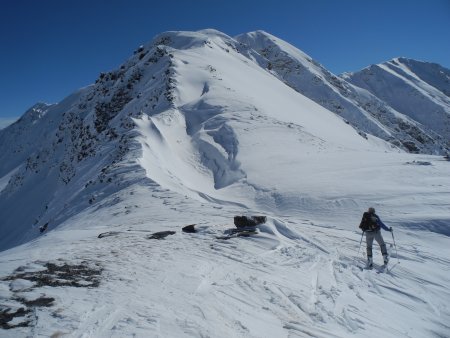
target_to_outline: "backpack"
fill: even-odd
[[[379,227],[377,222],[377,218],[375,214],[372,214],[368,212],[364,212],[359,228],[364,231],[371,231],[375,230]]]

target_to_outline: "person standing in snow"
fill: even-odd
[[[379,245],[383,256],[383,260],[385,265],[387,264],[389,259],[385,243],[381,234],[380,228],[381,229],[392,232],[392,227],[388,228],[375,213],[375,209],[372,207],[370,207],[367,212],[364,212],[359,228],[366,234],[367,256],[367,264],[370,269],[373,265],[372,250],[373,240],[375,239]]]

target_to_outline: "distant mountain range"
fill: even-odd
[[[362,132],[374,135],[410,152],[441,154],[447,152],[450,145],[450,70],[436,64],[400,58],[378,65],[374,65],[355,73],[346,73],[340,76],[334,75],[310,57],[293,46],[263,31],[258,31],[237,36],[237,40],[249,46],[264,58],[258,59],[259,64],[297,91],[342,117]]]
[[[16,122],[0,132],[0,217],[4,234],[0,241],[0,249],[6,249],[36,237],[36,227],[49,223],[50,229],[119,190],[136,182],[144,180],[194,198],[240,204],[239,192],[232,202],[225,192],[240,184],[251,190],[258,202],[265,201],[264,189],[249,174],[267,151],[279,152],[272,144],[306,153],[324,150],[357,149],[361,151],[391,151],[430,154],[446,154],[450,145],[450,71],[438,65],[400,58],[353,73],[334,75],[310,57],[291,45],[263,31],[252,32],[232,38],[214,29],[195,32],[165,32],[151,42],[136,49],[131,57],[115,70],[101,74],[95,83],[77,91],[59,103],[50,105],[39,103],[32,107]],[[279,157],[273,164],[289,162],[288,157]]]

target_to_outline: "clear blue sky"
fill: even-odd
[[[305,52],[336,74],[346,71],[353,71],[400,56],[439,63],[450,69],[450,0],[373,0],[313,0],[305,1],[261,0],[257,1],[173,0],[168,1],[118,0],[1,0],[0,12],[0,118],[20,116],[28,108],[36,102],[57,102],[75,90],[94,82],[100,72],[113,69],[130,56],[136,47],[152,39],[156,34],[169,30],[197,30],[207,28],[215,28],[231,36],[250,31],[261,29],[289,42]]]

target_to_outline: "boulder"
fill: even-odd
[[[40,233],[42,233],[46,231],[48,227],[48,222],[42,226],[39,227]]]
[[[262,224],[266,222],[267,218],[266,216],[235,216],[234,219],[234,223],[237,228],[248,227],[254,227],[260,224]]]
[[[198,231],[195,229],[195,225],[197,224],[190,224],[192,225],[188,225],[182,228],[183,233],[184,232],[191,233],[195,233]]]

